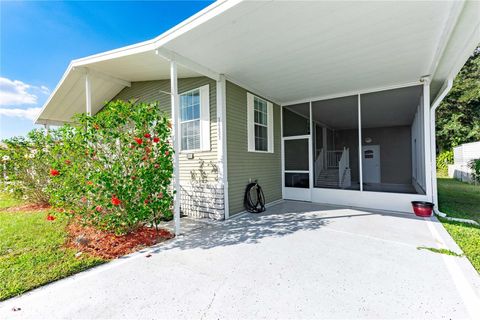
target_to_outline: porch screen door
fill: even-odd
[[[310,163],[309,159],[311,158],[310,151],[310,135],[300,136],[284,137],[283,140],[284,164],[284,199],[308,201],[311,201],[310,179]]]

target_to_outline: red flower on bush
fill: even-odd
[[[154,166],[155,168],[159,168],[160,166],[160,165],[156,163]]]
[[[57,176],[61,173],[57,170],[52,168],[51,170],[50,168],[50,175],[53,176]]]
[[[143,201],[145,202],[143,203],[148,204],[149,202],[149,200],[147,199]]]
[[[71,161],[67,159],[66,161],[65,159],[65,164],[70,165],[71,163]]]
[[[119,199],[114,195],[113,195],[111,199],[111,203],[115,206],[117,206],[121,204],[121,200]]]
[[[136,176],[132,176],[131,178],[132,180],[136,180]]]
[[[160,199],[163,198],[163,192],[159,192],[157,197]]]
[[[97,205],[95,209],[97,212],[101,212],[103,208],[101,208],[103,207],[99,205],[98,206]]]
[[[84,195],[81,199],[82,204],[83,203],[86,203],[87,201],[87,199]]]
[[[53,216],[49,214],[48,214],[46,218],[46,220],[51,221],[55,220],[56,218]]]
[[[91,181],[87,181],[86,184],[89,185],[93,185],[93,182]]]
[[[151,135],[148,133],[147,133],[143,135],[145,136],[143,137],[147,138],[151,138]]]
[[[169,151],[165,151],[165,156],[169,156]]]
[[[151,152],[151,149],[149,147],[145,147],[145,151],[147,154]]]
[[[94,124],[93,127],[97,130],[101,127],[97,124]]]
[[[136,137],[133,139],[135,140],[137,144],[141,145],[143,142],[144,141],[140,138]]]
[[[154,143],[158,143],[160,140],[158,137],[154,137],[153,140]]]

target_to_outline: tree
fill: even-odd
[[[477,47],[473,54],[464,65],[454,81],[452,89],[438,108],[436,114],[436,130],[437,144],[440,151],[447,150],[464,143],[478,141],[480,140],[480,47]]]

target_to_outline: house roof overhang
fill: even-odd
[[[107,102],[132,81],[169,79],[169,60],[177,60],[179,78],[203,75],[216,79],[222,74],[229,80],[280,104],[288,104],[311,98],[330,96],[413,83],[429,78],[432,97],[437,95],[446,81],[453,78],[458,72],[480,41],[480,3],[473,1],[411,2],[288,2],[279,1],[259,2],[235,1],[218,1],[155,39],[73,61],[39,115],[36,123],[52,123],[69,121],[72,114],[85,111],[85,83],[82,79],[87,69],[92,72],[92,113],[97,111]]]

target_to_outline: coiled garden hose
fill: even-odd
[[[245,210],[251,213],[260,213],[265,211],[265,199],[264,194],[260,186],[256,181],[247,185],[244,197],[244,204]]]

